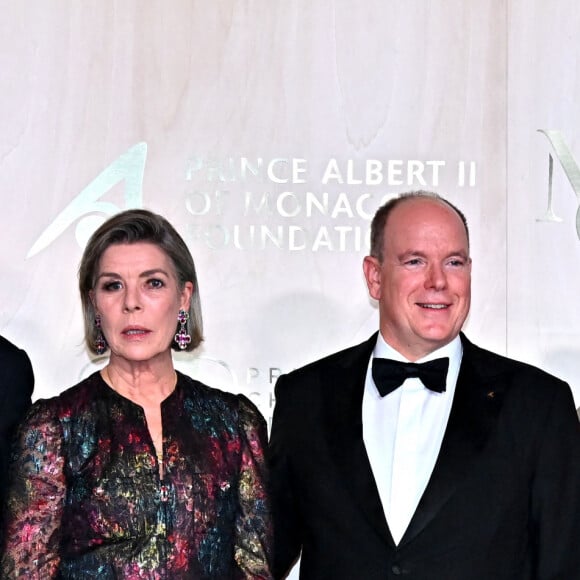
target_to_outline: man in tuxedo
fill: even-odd
[[[397,196],[379,209],[371,224],[371,255],[364,259],[363,268],[370,295],[379,305],[379,332],[365,342],[279,377],[269,453],[275,533],[275,576],[282,579],[301,551],[300,579],[359,580],[391,579],[424,580],[580,580],[580,430],[569,385],[541,370],[476,347],[460,332],[470,308],[471,263],[467,223],[462,213],[446,200],[426,191]]]
[[[34,382],[33,370],[29,359],[26,353],[0,335],[0,506],[3,504],[8,476],[8,466],[11,442],[15,429],[30,405]],[[3,511],[0,507],[0,515]]]

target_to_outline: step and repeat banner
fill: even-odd
[[[368,224],[377,207],[397,192],[422,188],[441,192],[466,212],[471,228],[474,265],[473,307],[465,332],[481,345],[539,365],[570,381],[580,397],[579,342],[580,224],[577,215],[580,187],[578,52],[574,39],[580,11],[573,2],[537,3],[532,9],[522,1],[488,2],[334,2],[242,3],[233,1],[160,3],[114,2],[2,2],[0,180],[2,242],[1,332],[29,351],[37,374],[37,397],[54,395],[100,366],[84,350],[75,274],[83,245],[95,227],[114,212],[130,207],[146,207],[163,214],[179,229],[192,250],[199,272],[206,340],[195,358],[178,355],[178,367],[213,385],[249,395],[269,419],[273,407],[272,387],[279,374],[365,338],[377,327],[377,310],[367,297],[360,264],[368,248]]]
[[[378,310],[367,295],[361,265],[368,248],[369,221],[379,205],[402,190],[431,189],[446,196],[467,214],[471,230],[473,261],[473,302],[465,333],[482,346],[540,366],[569,381],[580,406],[580,214],[580,90],[579,5],[574,0],[530,3],[523,0],[364,1],[211,2],[176,0],[171,2],[95,1],[3,2],[0,23],[0,214],[1,242],[0,332],[28,351],[37,377],[36,397],[53,396],[102,366],[105,361],[91,358],[84,347],[76,269],[87,238],[104,219],[125,208],[144,207],[164,214],[186,239],[198,268],[206,339],[194,357],[176,354],[177,368],[214,386],[248,395],[270,422],[274,403],[273,387],[279,375],[336,350],[364,340],[377,329]]]
[[[580,49],[577,42],[580,8],[576,2],[474,1],[366,1],[208,2],[177,0],[171,2],[95,1],[3,2],[0,24],[0,223],[1,233],[0,333],[28,351],[37,377],[36,397],[53,396],[103,365],[84,349],[76,270],[86,238],[107,217],[128,207],[143,207],[164,214],[187,240],[198,269],[206,339],[194,357],[177,354],[177,368],[214,386],[248,395],[270,421],[274,404],[273,385],[279,375],[336,350],[364,340],[377,328],[378,311],[366,293],[361,264],[368,249],[369,221],[379,205],[400,191],[429,188],[446,196],[466,213],[471,229],[473,261],[473,305],[465,331],[476,344],[540,366],[569,381],[580,406],[580,219],[578,212],[580,189]]]

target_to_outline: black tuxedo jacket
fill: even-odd
[[[7,478],[9,456],[12,436],[17,426],[30,404],[34,383],[33,371],[27,354],[4,338],[0,336],[0,506],[3,502]]]
[[[376,334],[363,344],[335,354],[279,378],[276,388],[276,400],[269,452],[275,533],[275,575],[281,579],[302,549],[300,579],[363,580],[398,578],[412,580],[580,580],[580,429],[569,386],[538,369],[478,348],[461,335],[464,351],[451,413],[434,471],[407,530],[398,546],[393,543],[362,439],[362,400],[367,366],[376,341]]]

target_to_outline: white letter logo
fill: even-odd
[[[69,204],[44,231],[33,245],[26,257],[30,258],[46,248],[66,230],[76,220],[81,218],[76,226],[75,235],[80,246],[84,247],[89,237],[106,218],[92,214],[97,213],[104,214],[107,218],[123,209],[142,207],[142,187],[147,150],[147,144],[143,142],[136,144],[107,167],[72,200]],[[120,208],[111,202],[99,201],[111,188],[124,180],[124,194],[125,208]]]

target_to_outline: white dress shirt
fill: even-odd
[[[388,358],[399,361],[410,362],[386,343],[379,332],[376,346],[371,357],[367,371],[362,410],[364,442],[390,531],[396,544],[400,542],[431,476],[437,459],[450,413],[462,356],[462,346],[459,336],[450,343],[415,362],[420,363],[443,357],[450,357],[445,392],[437,393],[426,388],[418,378],[407,378],[403,385],[384,397],[380,396],[372,377],[372,358]]]

